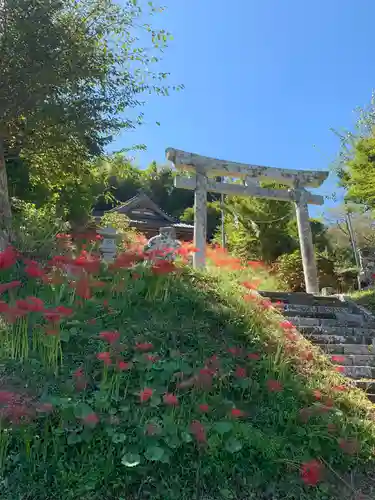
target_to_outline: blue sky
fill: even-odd
[[[144,108],[146,124],[133,132],[127,132],[118,137],[110,149],[115,150],[144,142],[148,148],[147,152],[136,155],[137,164],[145,166],[154,159],[162,164],[165,160],[165,148],[172,147],[224,159],[285,168],[327,170],[339,151],[339,141],[330,129],[352,129],[355,122],[354,108],[368,104],[375,85],[375,70],[372,39],[375,4],[373,0],[179,0],[164,0],[167,9],[158,20],[159,24],[173,33],[174,38],[166,52],[161,69],[171,72],[170,83],[184,83],[185,90],[164,98],[154,96],[148,97]],[[319,192],[327,196],[337,189],[335,179],[331,177]]]

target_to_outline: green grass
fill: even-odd
[[[358,291],[351,294],[351,298],[357,303],[368,309],[370,312],[375,313],[375,290],[365,290],[363,291]]]
[[[141,264],[136,271],[126,269],[114,272],[102,269],[100,275],[101,287],[92,287],[93,297],[78,303],[75,290],[65,283],[51,286],[26,278],[22,266],[4,276],[4,280],[20,276],[24,283],[19,295],[38,295],[49,308],[60,303],[73,308],[75,316],[62,320],[57,337],[45,334],[45,320],[36,312],[27,316],[29,352],[15,340],[24,337],[20,325],[3,325],[1,354],[2,390],[13,391],[18,398],[9,412],[24,412],[21,422],[2,419],[0,435],[0,498],[6,500],[131,500],[136,499],[179,500],[204,499],[323,500],[353,497],[346,473],[352,469],[361,470],[373,466],[375,441],[373,408],[360,390],[337,391],[333,388],[344,381],[321,354],[304,339],[287,340],[276,312],[257,300],[243,301],[244,291],[236,274],[198,273],[186,269],[179,275],[155,276]],[[325,473],[317,486],[305,486],[300,477],[301,464],[312,459],[321,461]],[[97,359],[97,353],[110,350],[111,358],[131,363],[130,369],[121,372]],[[116,330],[120,333],[120,342],[110,347],[98,335],[103,331]],[[158,359],[149,362],[135,346],[140,343],[152,343],[152,352]],[[339,447],[339,439],[354,440],[359,446],[352,455]],[[178,406],[167,406],[163,400],[165,393],[172,393],[178,397]],[[139,394],[145,387],[154,390],[151,399],[141,404]],[[62,364],[50,356],[62,347]],[[233,408],[244,412],[241,418],[232,416]],[[12,291],[5,297],[12,303],[16,292]],[[199,405],[208,405],[208,413],[200,412]],[[248,354],[259,354],[259,360],[248,358]],[[53,412],[46,412],[46,404],[53,405]],[[206,366],[213,370],[214,375],[207,373]]]

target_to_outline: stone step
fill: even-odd
[[[347,306],[343,303],[341,303],[345,305],[339,306],[313,305],[286,304],[279,310],[284,310],[284,312],[294,312],[298,315],[306,314],[310,315],[314,317],[315,314],[333,314],[342,313],[346,311],[350,314],[351,308]]]
[[[346,321],[340,320],[336,318],[323,318],[307,317],[295,316],[289,315],[288,320],[296,326],[297,328],[305,326],[316,326],[349,327],[361,327],[362,325],[366,328],[375,329],[375,322],[363,322],[362,316],[359,322],[357,318],[355,319],[350,319]]]
[[[322,334],[317,334],[311,333],[309,334],[304,334],[304,337],[313,343],[318,345],[325,344],[351,344],[368,345],[372,342],[372,338],[361,335],[357,336],[353,335],[347,336],[336,335]]]
[[[348,354],[342,355],[338,354],[337,356],[340,356],[340,360],[335,360],[335,354],[328,355],[332,363],[339,365],[346,366],[364,366],[375,367],[375,354],[359,355]]]
[[[373,351],[375,355],[375,350],[372,345],[350,344],[328,344],[324,345],[320,345],[321,349],[327,354],[342,354],[363,355],[368,355],[373,353]]]
[[[298,327],[298,331],[304,334],[322,334],[344,336],[362,336],[370,338],[375,340],[375,329],[364,328],[360,327],[334,326],[319,326],[302,326]],[[373,343],[370,340],[369,344]]]
[[[308,294],[300,293],[271,292],[265,292],[261,291],[260,294],[264,297],[268,298],[273,302],[281,301],[287,304],[306,305],[322,305],[342,307],[347,307],[347,304],[339,299],[338,297],[330,297],[316,296]]]
[[[354,379],[359,378],[374,378],[375,376],[375,368],[370,366],[344,366],[344,371],[341,373],[346,376]]]
[[[371,379],[362,379],[364,380],[358,379],[360,380],[355,380],[355,386],[369,393],[375,394],[375,380]]]
[[[294,309],[291,309],[287,310],[281,311],[283,315],[289,318],[292,317],[314,318],[317,319],[329,319],[336,320],[337,322],[337,318],[334,313],[324,312],[320,313],[308,311],[298,311]]]

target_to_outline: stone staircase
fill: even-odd
[[[278,309],[292,322],[303,335],[313,343],[319,346],[331,359],[333,363],[343,366],[343,374],[352,379],[356,386],[365,390],[370,400],[375,402],[375,318],[368,311],[342,296],[316,296],[304,293],[268,292],[258,292],[273,303],[280,302],[284,305]]]

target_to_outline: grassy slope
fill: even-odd
[[[360,305],[364,306],[366,308],[373,313],[375,313],[375,290],[364,290],[366,291],[355,292],[351,294],[351,298]]]
[[[133,281],[126,270],[127,287],[124,293],[108,297],[109,306],[103,306],[103,291],[76,311],[74,323],[69,322],[63,330],[71,336],[63,343],[64,365],[57,377],[45,369],[36,354],[22,363],[4,359],[3,388],[22,391],[54,404],[55,412],[25,426],[13,426],[0,495],[2,499],[53,500],[140,499],[187,500],[204,498],[215,499],[324,499],[345,498],[338,491],[339,479],[350,467],[363,466],[373,455],[375,436],[372,407],[360,391],[333,391],[343,380],[305,340],[286,341],[276,313],[253,302],[243,301],[244,289],[229,277],[199,274],[188,271],[178,278],[171,278],[159,288],[152,276]],[[102,368],[96,357],[96,352],[107,349],[97,335],[101,330],[120,330],[124,359],[135,362],[132,370],[121,374],[119,396],[108,397],[109,387],[101,386]],[[210,389],[204,383],[182,389],[176,389],[176,372],[183,372],[186,380],[203,368],[207,359],[215,354],[221,365]],[[324,481],[317,487],[304,486],[299,473],[301,462],[319,458],[325,465]],[[136,341],[151,342],[161,359],[155,363],[145,362],[134,346]],[[87,390],[76,393],[72,383],[72,371],[82,365],[89,381]],[[93,429],[81,425],[79,417],[85,410],[83,403],[93,409],[101,420]],[[191,423],[198,419],[206,430],[207,444],[198,445],[191,433]],[[359,440],[359,450],[353,455],[343,452],[338,443],[339,438]],[[167,407],[160,400],[166,391],[176,393],[179,399],[179,407]],[[144,387],[153,388],[154,395],[150,402],[140,404],[138,393]],[[132,468],[122,463],[129,454],[140,457],[140,464]],[[281,392],[271,392],[268,387],[269,379],[281,382]],[[161,433],[153,436],[144,435],[150,422]],[[232,408],[240,409],[246,413],[243,418],[231,418]],[[246,378],[235,377],[235,370],[239,366],[246,369]],[[209,413],[200,414],[198,404],[209,404]],[[245,358],[248,353],[260,353],[259,361]],[[227,351],[234,347],[244,349],[235,355]],[[41,286],[38,295],[44,298],[46,286]],[[314,360],[303,360],[311,350]],[[318,389],[323,394],[317,398],[312,391]]]

